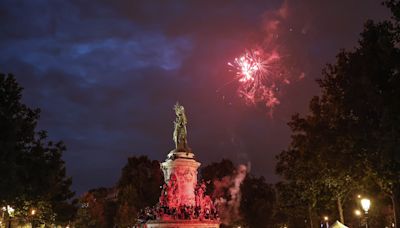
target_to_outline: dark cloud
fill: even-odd
[[[69,174],[73,177],[75,189],[80,193],[92,187],[109,186],[115,183],[128,156],[145,154],[154,159],[162,160],[173,146],[172,138],[173,104],[178,100],[185,105],[189,119],[189,143],[202,163],[220,160],[225,157],[240,162],[251,162],[253,173],[266,176],[271,183],[278,179],[274,173],[275,155],[288,146],[290,132],[286,124],[294,112],[306,112],[309,99],[319,91],[314,81],[319,76],[324,63],[332,62],[339,48],[352,48],[356,43],[365,19],[380,19],[389,17],[388,11],[374,0],[344,1],[278,1],[131,1],[20,1],[8,0],[0,2],[0,67],[2,71],[13,72],[24,88],[24,101],[33,107],[42,108],[40,127],[49,131],[51,139],[65,141],[68,147],[65,157]],[[244,50],[257,46],[268,49],[277,48],[283,53],[284,66],[291,78],[291,83],[282,88],[279,94],[281,103],[270,117],[264,107],[248,107],[236,96],[232,73],[228,71],[227,63]]]

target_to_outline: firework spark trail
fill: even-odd
[[[275,50],[270,53],[263,53],[257,50],[251,50],[245,52],[243,55],[235,59],[233,63],[228,63],[234,70],[236,75],[236,79],[239,83],[238,92],[239,96],[244,99],[247,104],[251,104],[264,103],[270,110],[280,103],[277,97],[278,85],[279,81],[288,81],[287,79],[283,79],[279,70],[279,64],[280,56]]]

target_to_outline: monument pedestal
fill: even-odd
[[[219,228],[220,226],[218,221],[203,221],[197,220],[199,221],[193,220],[175,220],[171,221],[159,220],[151,220],[153,221],[148,221],[146,224],[146,228]]]
[[[186,210],[183,214],[188,213],[189,219],[181,219],[174,217],[177,215],[160,216],[159,219],[146,221],[145,228],[220,228],[220,221],[214,216],[215,209],[209,196],[204,196],[204,191],[206,190],[198,186],[197,177],[198,172],[197,170],[200,165],[201,164],[194,159],[194,154],[190,152],[172,150],[168,155],[167,159],[161,164],[161,168],[164,174],[165,183],[160,203],[170,211],[177,211]],[[193,211],[197,209],[199,214],[195,217]]]
[[[161,168],[163,172],[166,185],[169,185],[171,180],[176,181],[177,189],[174,195],[174,198],[176,205],[169,205],[172,206],[177,206],[182,205],[191,206],[195,206],[195,190],[197,183],[197,170],[200,165],[201,164],[194,159],[194,154],[190,152],[181,152],[171,151],[168,155],[166,161],[161,164]]]
[[[194,159],[194,154],[188,146],[187,141],[187,136],[186,127],[187,121],[183,107],[177,103],[174,107],[177,118],[174,122],[175,127],[173,137],[175,144],[175,149],[169,153],[165,162],[161,163],[161,170],[163,171],[165,184],[163,185],[161,195],[159,199],[159,203],[151,209],[145,210],[139,217],[144,218],[139,227],[154,228],[219,228],[219,220],[217,211],[211,197],[205,194],[206,190],[206,186],[204,182],[198,184],[197,179],[198,169],[201,164]]]

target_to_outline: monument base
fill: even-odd
[[[220,227],[220,223],[219,221],[203,220],[202,221],[198,220],[169,220],[171,221],[165,220],[151,220],[146,223],[145,227],[148,228],[218,228]]]

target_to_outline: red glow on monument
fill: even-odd
[[[194,158],[194,154],[188,145],[187,138],[187,132],[186,127],[187,121],[184,107],[177,103],[174,107],[176,118],[174,122],[175,130],[174,128],[173,139],[175,143],[175,149],[169,153],[166,160],[161,163],[161,170],[163,171],[165,183],[162,188],[161,196],[159,198],[159,203],[152,208],[148,208],[140,214],[138,220],[146,224],[146,227],[151,228],[182,227],[193,228],[207,227],[212,228],[218,228],[220,224],[218,214],[211,197],[205,194],[206,190],[206,186],[204,182],[198,184],[197,177],[197,170],[200,165]]]

